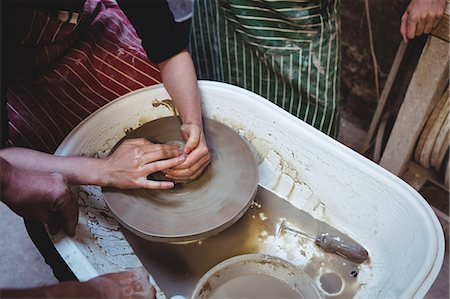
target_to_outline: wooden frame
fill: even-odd
[[[448,27],[449,21],[448,4],[447,6],[446,13],[439,24],[428,38],[406,93],[403,103],[401,107],[380,161],[380,165],[400,177],[406,169],[411,158],[419,136],[432,110],[441,96],[449,81],[449,36]]]

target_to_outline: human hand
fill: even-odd
[[[118,298],[138,299],[149,298],[156,298],[155,294],[156,292],[154,288],[150,283],[147,271],[143,268],[138,268],[132,270],[106,274],[92,279],[86,282],[87,286],[94,288],[98,296],[94,297],[111,299]]]
[[[2,298],[52,298],[91,298],[120,299],[124,298],[133,299],[156,298],[155,293],[155,288],[151,285],[147,271],[143,268],[137,268],[131,270],[120,272],[105,274],[91,279],[85,282],[73,281],[69,281],[61,283],[33,288],[25,289],[4,289],[0,290],[2,294]]]
[[[183,124],[181,127],[181,132],[182,136],[186,142],[183,150],[183,154],[186,155],[186,160],[177,166],[166,170],[164,172],[167,178],[172,180],[177,183],[183,183],[191,181],[198,178],[203,172],[210,162],[210,153],[207,146],[205,137],[202,129],[200,126],[192,124]]]
[[[441,17],[443,16],[446,3],[445,0],[411,0],[411,1],[401,19],[401,23],[400,30],[404,42],[417,36],[430,33],[432,30],[438,23]]]
[[[186,160],[180,151],[177,145],[158,144],[154,144],[143,138],[136,138],[134,139],[128,139],[122,142],[112,154],[103,161],[104,168],[101,172],[106,181],[101,185],[108,186],[112,186],[123,189],[134,188],[165,189],[173,188],[174,183],[170,181],[154,181],[146,179],[148,175],[168,168],[175,167]]]
[[[75,234],[75,229],[78,219],[78,206],[76,200],[72,198],[69,188],[64,178],[61,174],[21,169],[13,166],[6,162],[2,164],[2,171],[8,173],[8,179],[2,186],[5,190],[2,190],[2,201],[12,209],[16,213],[24,218],[45,223],[48,229],[51,234],[56,234],[62,226],[66,233],[72,236]]]

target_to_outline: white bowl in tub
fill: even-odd
[[[445,245],[442,229],[434,212],[423,198],[413,189],[403,181],[369,160],[310,126],[263,98],[249,91],[227,84],[200,80],[199,85],[204,116],[222,122],[235,130],[247,141],[259,163],[259,184],[286,199],[298,208],[327,223],[354,239],[369,251],[370,264],[361,266],[358,279],[363,286],[356,294],[356,298],[400,298],[423,297],[429,289],[437,276],[442,265]],[[62,234],[52,237],[55,247],[79,280],[86,280],[98,275],[142,265],[109,212],[99,188],[94,186],[82,186],[74,191],[80,200],[80,217],[76,235],[73,239]],[[174,115],[167,92],[161,84],[129,93],[104,106],[82,122],[66,137],[54,154],[65,156],[73,155],[106,156],[109,151],[128,131],[156,118]],[[159,291],[158,296],[165,296]]]

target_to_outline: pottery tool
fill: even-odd
[[[335,253],[340,255],[347,259],[356,263],[361,263],[368,259],[368,252],[360,245],[356,243],[345,242],[342,238],[335,236],[331,235],[328,233],[322,233],[316,236],[312,236],[302,231],[293,228],[286,225],[284,220],[280,225],[278,230],[277,235],[283,230],[285,230],[314,241],[315,244],[326,252]]]

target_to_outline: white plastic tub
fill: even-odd
[[[331,225],[360,243],[369,251],[370,263],[361,266],[358,279],[363,286],[355,295],[359,298],[400,298],[423,297],[434,281],[442,265],[444,253],[444,240],[442,228],[431,208],[419,194],[403,181],[364,157],[325,135],[259,96],[238,87],[216,82],[201,81],[199,85],[204,116],[220,121],[237,131],[249,144],[259,163],[259,184],[284,197],[298,208]],[[109,215],[98,187],[83,187],[79,197],[82,204],[79,224],[76,237],[72,239],[62,235],[53,238],[57,249],[79,279],[84,280],[100,274],[140,265],[140,262],[118,228],[117,224]],[[130,93],[101,108],[72,131],[56,151],[56,155],[105,155],[127,131],[153,119],[174,114],[169,105],[159,104],[155,100],[159,101],[170,98],[163,87],[158,85]]]

